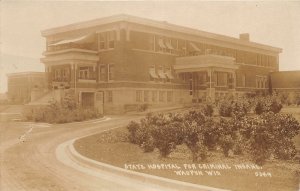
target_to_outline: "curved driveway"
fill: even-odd
[[[64,190],[80,191],[99,190],[115,190],[121,186],[117,184],[117,181],[99,181],[99,179],[85,174],[71,168],[58,161],[55,154],[56,147],[60,144],[68,140],[78,137],[99,132],[125,124],[137,117],[114,117],[109,120],[100,120],[78,123],[59,125],[53,125],[16,122],[0,123],[1,143],[0,149],[1,153],[1,191],[15,191],[24,190],[45,191],[51,190],[55,191]]]
[[[117,176],[109,172],[101,171],[101,177],[92,175],[75,169],[68,165],[64,164],[57,159],[56,150],[59,145],[74,138],[96,133],[121,126],[128,123],[131,120],[141,118],[137,116],[125,116],[121,117],[114,117],[104,120],[98,120],[60,125],[39,124],[16,122],[0,123],[1,143],[0,149],[1,153],[1,191],[17,191],[21,190],[36,191],[98,191],[126,191],[143,190],[147,191],[160,190],[171,190],[165,187],[134,180],[127,177]]]

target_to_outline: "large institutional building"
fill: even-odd
[[[45,81],[45,73],[43,72],[22,72],[20,73],[11,73],[7,75],[8,81],[8,90],[7,94],[9,102],[12,103],[17,104],[21,104],[28,103],[42,96],[46,93],[47,93],[45,86],[46,86]]]
[[[50,29],[42,31],[42,36],[46,38],[46,50],[41,61],[45,64],[47,84],[48,88],[54,91],[61,91],[63,96],[67,92],[75,95],[75,99],[84,106],[93,106],[102,110],[106,113],[125,112],[146,103],[152,106],[162,106],[198,102],[202,102],[209,99],[215,101],[227,95],[240,96],[247,92],[258,90],[269,90],[271,86],[270,73],[279,71],[279,55],[282,49],[253,42],[249,38],[249,34],[240,34],[240,39],[211,33],[163,22],[126,15],[118,15]]]

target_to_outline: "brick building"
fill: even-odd
[[[44,72],[22,72],[20,73],[13,73],[7,74],[8,82],[8,90],[7,94],[9,102],[17,104],[21,104],[28,103],[36,99],[45,92],[46,87],[45,74]]]
[[[279,71],[279,54],[282,50],[278,48],[253,42],[249,38],[249,34],[241,34],[239,39],[162,22],[126,15],[118,15],[50,29],[42,31],[42,36],[46,38],[46,49],[41,60],[45,65],[47,84],[48,88],[54,91],[63,91],[67,90],[73,92],[78,102],[85,106],[103,107],[105,112],[109,113],[126,111],[145,103],[154,106],[161,106],[199,102],[209,99],[213,101],[230,94],[238,96],[253,90],[268,90],[270,86],[269,73]]]
[[[284,96],[285,96],[287,104],[288,103],[296,103],[300,106],[300,71],[282,71],[278,72],[274,72],[270,73],[271,85],[271,87],[272,91],[280,94]]]

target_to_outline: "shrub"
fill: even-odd
[[[134,144],[139,144],[141,142],[138,138],[137,136],[137,132],[140,127],[140,124],[134,121],[131,121],[127,126],[127,128],[129,132],[129,141]]]
[[[191,152],[193,162],[196,162],[200,160],[205,160],[207,157],[207,152],[208,150],[206,146],[204,145],[203,136],[201,136],[200,130],[196,123],[191,123],[193,124],[186,123],[187,125],[185,128],[185,132],[186,138],[185,136],[184,142]]]
[[[211,102],[204,104],[202,110],[203,108],[203,112],[206,116],[210,116],[211,117],[212,116],[214,111],[214,107],[213,103],[209,103]]]
[[[225,117],[230,117],[235,116],[239,118],[244,116],[250,111],[251,107],[251,106],[248,100],[223,100],[220,104],[219,108],[219,112],[220,116]]]
[[[278,114],[267,113],[262,116],[262,117],[266,122],[267,123],[269,128],[271,129],[270,132],[274,138],[272,143],[275,157],[279,158],[280,159],[289,159],[295,156],[296,155],[296,151],[295,146],[292,140],[295,136],[299,134],[300,128],[299,122],[291,115],[278,113]]]
[[[272,155],[280,159],[289,159],[295,156],[296,152],[294,144],[292,140],[295,135],[299,134],[300,127],[299,123],[295,118],[290,115],[278,113],[277,115],[272,112],[268,112],[263,114],[258,117],[252,118],[247,120],[248,125],[251,127],[251,131],[249,141],[250,153],[253,159],[256,163],[260,165],[264,164],[265,160],[269,158]]]
[[[176,147],[176,145],[182,144],[183,140],[182,127],[181,128],[183,119],[179,113],[175,115],[170,113],[168,114],[160,114],[154,115],[150,113],[143,119],[141,119],[140,123],[132,122],[127,126],[129,133],[129,139],[132,143],[137,144],[146,152],[152,152],[156,148],[158,149],[162,157],[167,157]]]
[[[224,100],[220,102],[219,108],[219,112],[220,116],[226,117],[230,117],[232,113],[232,101]]]
[[[189,112],[185,114],[184,121],[184,136],[185,134],[184,142],[187,146],[191,152],[192,156],[193,162],[197,162],[200,158],[200,160],[205,160],[207,156],[207,153],[209,146],[210,148],[214,147],[215,142],[214,141],[215,136],[214,136],[212,131],[209,131],[209,127],[210,128],[214,127],[210,125],[214,124],[213,123],[212,119],[205,116],[203,112],[200,110],[190,110]]]
[[[154,138],[153,140],[152,136],[150,136],[141,144],[141,148],[142,148],[144,152],[151,152],[155,149]]]
[[[151,131],[151,135],[154,141],[155,148],[156,147],[159,151],[161,156],[163,157],[167,157],[176,147],[176,145],[181,144],[182,137],[179,136],[181,136],[179,129],[181,129],[181,123],[175,120],[182,120],[178,118],[177,118],[171,114],[157,114],[152,120],[150,116],[151,125],[152,125]]]
[[[259,97],[257,98],[255,108],[255,113],[259,115],[260,115],[265,112],[270,112],[270,111],[274,113],[279,113],[282,108],[282,106],[281,102],[277,96],[275,95],[271,95],[273,96]]]
[[[27,120],[30,120],[38,122],[57,123],[64,123],[76,121],[80,121],[101,117],[101,113],[100,115],[97,110],[93,108],[85,108],[85,109],[77,106],[76,102],[68,98],[65,98],[61,103],[55,102],[57,101],[52,101],[49,105],[40,107],[35,107],[29,108],[23,112],[24,115]]]
[[[222,117],[218,125],[221,132],[221,134],[218,143],[222,149],[225,157],[228,157],[229,155],[229,151],[233,149],[235,141],[234,139],[235,137],[234,135],[236,132],[233,125],[233,119],[227,120],[223,118]]]

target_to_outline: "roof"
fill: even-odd
[[[272,88],[276,89],[283,88],[293,88],[297,89],[300,88],[300,70],[296,71],[284,71],[274,72],[270,73],[271,77],[272,84]]]
[[[165,21],[157,21],[153,20],[124,14],[115,15],[92,20],[88,21],[80,22],[72,24],[54,28],[48,29],[41,31],[42,36],[46,37],[57,34],[76,30],[89,28],[101,25],[117,22],[125,22],[145,25],[161,29],[174,31],[187,34],[199,36],[211,39],[214,39],[222,41],[229,42],[237,44],[264,49],[280,53],[283,49],[279,48],[266,45],[248,41],[242,40],[241,39],[213,33],[203,31],[187,27],[185,27],[169,23]]]

